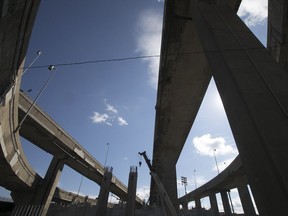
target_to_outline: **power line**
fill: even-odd
[[[157,55],[150,55],[136,56],[119,58],[103,59],[94,60],[88,61],[72,62],[68,63],[64,63],[52,64],[58,67],[65,66],[79,65],[92,64],[101,63],[114,62],[118,62],[131,60],[144,59],[156,58],[160,58],[160,54],[155,54]],[[232,48],[230,49],[209,50],[194,51],[182,53],[169,54],[165,57],[174,56],[184,55],[199,54],[209,54],[226,52],[230,52],[243,51],[243,49],[241,48]],[[268,49],[264,47],[260,46],[262,47],[252,47],[244,48],[247,50],[259,50],[268,51]],[[45,65],[33,66],[29,69],[45,68],[49,67],[50,63],[49,65]],[[269,46],[269,48],[273,48],[282,47],[288,44],[282,44],[282,46]],[[12,68],[10,68],[0,68],[0,70],[8,70]],[[18,68],[21,69],[25,69],[28,67],[21,67],[23,68]]]
[[[87,61],[77,62],[65,63],[53,64],[58,67],[61,66],[81,65],[88,64],[102,63],[109,62],[117,62],[131,60],[141,59],[154,58],[158,58],[161,56],[159,55],[150,55],[146,56],[139,56],[129,57],[119,58],[105,59],[95,60]],[[30,69],[37,68],[45,68],[49,66],[50,65],[39,65],[41,66],[36,66],[30,67]],[[20,68],[20,69],[24,69],[27,67],[22,67],[24,68]]]

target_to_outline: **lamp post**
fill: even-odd
[[[196,175],[196,170],[194,168],[194,177],[195,185],[195,189],[197,189]]]
[[[108,156],[109,150],[109,145],[111,144],[107,143],[107,150],[104,164],[104,169],[106,166],[106,164]]]
[[[220,172],[219,171],[218,163],[216,157],[216,152],[215,154],[216,150],[215,148],[213,152],[214,153],[214,157],[216,165],[216,167],[219,175]]]
[[[78,197],[81,187],[83,179],[83,175],[82,174],[81,178],[78,190],[77,194],[77,198]]]
[[[181,182],[183,186],[184,184],[185,196],[187,193],[186,189],[187,183],[187,177],[185,177],[181,176]]]
[[[40,91],[31,105],[27,111],[25,115],[14,131],[14,133],[18,131],[21,127],[23,123],[29,114],[31,110],[43,92],[47,86],[54,75],[56,71],[56,69],[54,65],[50,65],[48,68],[48,70],[53,71],[44,85]]]
[[[42,53],[40,50],[38,52],[37,50],[37,55],[33,61],[29,64],[27,68],[23,71],[22,76],[23,76],[34,63],[40,56]]]

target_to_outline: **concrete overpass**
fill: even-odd
[[[287,166],[287,144],[288,139],[287,104],[287,73],[283,68],[287,59],[286,51],[287,13],[287,3],[283,0],[269,0],[269,27],[268,46],[270,52],[282,66],[274,61],[266,50],[237,16],[236,12],[241,1],[209,0],[184,0],[180,1],[166,0],[165,7],[160,66],[159,82],[156,109],[155,137],[153,155],[153,168],[162,181],[175,206],[178,206],[176,183],[176,164],[186,139],[197,113],[211,77],[213,76],[223,102],[240,155],[246,175],[261,215],[280,215],[286,211],[286,205],[288,201]],[[0,83],[1,104],[0,109],[0,137],[1,149],[0,154],[1,166],[0,180],[2,185],[7,188],[15,188],[19,191],[35,188],[42,180],[28,164],[22,150],[18,133],[14,133],[18,120],[17,112],[18,108],[19,86],[21,74],[18,68],[22,68],[39,1],[25,1],[7,0],[0,3],[1,14],[0,31],[1,42]],[[151,185],[152,201],[156,198],[156,190],[152,181]],[[73,155],[79,160],[84,159],[84,164],[89,165],[87,161],[74,151]],[[79,166],[70,161],[71,165],[80,170]],[[69,148],[63,147],[63,157]],[[55,167],[60,162],[55,159]]]
[[[282,215],[286,210],[286,205],[288,201],[287,158],[288,148],[286,144],[288,140],[288,112],[288,74],[281,64],[277,63],[265,48],[236,14],[240,1],[210,0],[191,0],[184,1],[166,0],[165,5],[160,66],[156,112],[155,133],[153,155],[153,168],[160,178],[176,208],[179,204],[177,199],[176,164],[189,132],[196,116],[210,80],[213,76],[220,95],[242,160],[244,169],[259,211],[260,215]],[[275,50],[281,50],[281,59],[274,56],[280,63],[287,60],[286,50],[287,12],[287,1],[270,0],[269,5],[269,34],[272,39],[277,32],[278,40],[277,47],[270,44],[272,40],[268,40],[271,54]],[[156,202],[157,190],[152,180],[151,182],[151,196],[152,202]]]
[[[29,117],[26,118],[20,130],[20,135],[43,150],[58,158],[62,158],[65,162],[65,164],[86,177],[100,185],[102,181],[104,172],[104,166],[101,164],[92,156],[76,141],[68,134],[52,119],[42,110],[36,105],[34,105],[30,112]],[[127,200],[127,186],[114,176],[112,178],[112,184],[110,187],[111,192],[113,193],[123,200]],[[19,120],[21,120],[31,105],[33,101],[22,93],[19,94]],[[137,198],[137,202],[141,203],[141,199]]]
[[[43,180],[29,164],[22,149],[20,140],[19,131],[14,129],[18,127],[19,92],[22,70],[29,41],[33,25],[40,1],[8,0],[0,2],[0,38],[1,40],[0,49],[0,142],[1,146],[0,151],[0,185],[6,188],[12,192],[12,196],[16,205],[26,205],[27,212],[31,206],[36,206],[34,211],[38,211],[38,206],[44,206],[44,215],[47,210],[55,190],[60,175],[64,165],[67,164],[93,181],[100,184],[104,173],[104,167],[96,160],[61,128],[48,116],[36,106],[32,109],[32,115],[37,113],[37,118],[28,117],[27,122],[22,125],[21,132],[29,141],[36,142],[41,147],[54,156]],[[127,197],[127,187],[114,176],[112,178],[111,191],[125,200]],[[20,94],[22,108],[27,110],[27,106],[31,105],[31,101]],[[28,129],[37,133],[33,137],[28,133]],[[68,193],[61,191],[61,197]],[[137,203],[142,202],[137,196]]]
[[[207,197],[209,197],[211,208],[214,215],[219,215],[219,209],[216,194],[220,193],[225,215],[228,216],[232,216],[232,213],[234,213],[234,210],[230,194],[230,190],[236,188],[238,192],[244,213],[246,215],[252,216],[256,216],[256,211],[254,207],[253,203],[248,187],[248,182],[246,174],[241,160],[239,154],[234,160],[228,167],[215,177],[205,184],[191,192],[186,195],[179,198],[179,202],[183,208],[187,208],[189,202],[194,201],[196,210],[202,208],[200,199]]]

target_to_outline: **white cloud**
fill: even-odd
[[[118,113],[118,110],[113,107],[112,105],[108,104],[106,104],[106,111],[108,111],[114,113]]]
[[[140,15],[138,25],[138,29],[139,33],[137,41],[137,50],[135,50],[145,56],[154,55],[160,55],[161,38],[162,30],[162,14],[159,13],[153,10],[146,10]],[[149,81],[152,87],[156,89],[157,87],[159,67],[159,58],[149,58],[144,60],[148,63],[148,71]]]
[[[117,109],[112,106],[112,105],[107,103],[107,99],[104,99],[104,104],[105,102],[106,107],[105,111],[108,112],[102,114],[98,112],[93,112],[93,116],[89,118],[92,119],[92,122],[98,124],[102,123],[106,124],[110,126],[112,126],[112,123],[114,123],[114,121],[117,121],[118,125],[123,126],[128,125],[128,122],[123,118],[119,116],[118,111]]]
[[[107,122],[107,121],[109,118],[110,117],[106,114],[101,114],[97,112],[93,112],[93,116],[89,118],[91,118],[94,124],[95,123],[103,123]]]
[[[231,145],[228,145],[223,137],[219,137],[211,138],[213,137],[209,134],[205,134],[200,137],[197,136],[193,138],[193,144],[196,149],[197,153],[198,153],[201,155],[212,156],[213,158],[214,154],[214,149],[216,149],[215,154],[216,155],[225,155],[230,153],[234,153],[236,152]]]
[[[150,187],[148,186],[144,186],[140,188],[137,188],[137,197],[138,195],[141,199],[145,199],[146,203],[148,201],[150,194]]]
[[[268,14],[268,0],[242,0],[238,13],[239,16],[243,19],[247,26],[254,26],[261,23],[267,18]]]
[[[121,117],[118,117],[118,123],[121,127],[122,126],[128,125],[127,121]]]

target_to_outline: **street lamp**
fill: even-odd
[[[82,174],[81,178],[78,190],[77,194],[77,198],[78,197],[81,187],[83,179],[83,175]]]
[[[56,69],[54,65],[50,65],[48,68],[48,70],[53,71],[49,77],[45,84],[40,91],[31,105],[27,111],[25,115],[14,131],[14,133],[18,131],[21,127],[23,123],[29,114],[31,110],[43,92],[47,86],[54,75],[56,71]]]
[[[23,71],[22,76],[23,76],[34,63],[40,56],[42,53],[40,50],[38,52],[37,50],[37,55],[33,61],[29,64],[27,68]]]
[[[106,166],[106,164],[108,156],[109,150],[109,145],[111,144],[107,143],[107,150],[104,164],[104,169]]]
[[[217,169],[219,175],[220,172],[219,171],[218,162],[217,161],[215,151],[216,153],[216,149],[214,149],[213,154],[214,152],[214,157]]]
[[[181,182],[183,186],[184,184],[185,196],[187,193],[186,189],[187,183],[187,177],[185,177],[181,176]]]

